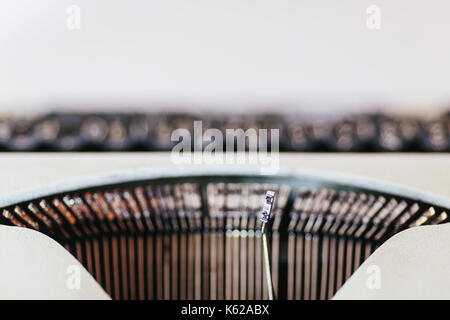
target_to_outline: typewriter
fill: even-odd
[[[288,0],[268,1],[252,8],[237,1],[189,5],[177,0],[173,9],[161,1],[128,5],[101,0],[75,4],[57,4],[46,0],[40,5],[15,0],[0,5],[0,20],[7,22],[0,32],[0,244],[0,299],[225,300],[294,300],[430,298],[450,299],[448,276],[443,271],[450,261],[445,247],[450,219],[450,110],[448,106],[449,45],[438,37],[448,23],[443,8],[428,9],[411,7],[409,3],[364,7],[354,4],[347,11],[330,1],[327,7]],[[424,18],[443,23],[416,23]],[[389,12],[391,20],[378,13]]]

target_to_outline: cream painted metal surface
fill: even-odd
[[[108,295],[82,265],[63,247],[52,239],[41,233],[30,229],[6,226],[0,225],[0,299],[103,299],[110,299]]]
[[[158,174],[162,172],[162,168],[173,173],[184,173],[192,171],[203,172],[210,169],[235,170],[237,166],[197,165],[176,165],[171,161],[170,153],[159,153],[23,153],[19,154],[7,153],[2,154],[0,158],[0,198],[10,194],[24,192],[31,189],[42,188],[50,184],[59,183],[62,187],[68,179],[76,178],[80,180],[97,175],[141,169]],[[347,174],[391,183],[450,198],[450,154],[347,154],[325,153],[281,153],[279,160],[280,174],[292,174],[300,169],[304,171],[320,171],[332,174]],[[246,166],[241,168],[241,172],[258,173],[257,167]],[[96,184],[104,183],[99,180]]]
[[[403,231],[392,237],[379,248],[366,260],[335,295],[333,299],[450,299],[450,250],[448,249],[450,241],[450,222],[442,225],[417,227]]]

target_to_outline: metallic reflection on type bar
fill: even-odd
[[[265,226],[268,222],[270,218],[272,211],[275,196],[275,192],[271,191],[267,191],[263,208],[261,215],[261,223],[262,221],[261,231],[263,244],[264,256],[265,272],[268,289],[269,300],[273,300],[273,286],[271,276],[271,272],[267,239],[265,230]]]

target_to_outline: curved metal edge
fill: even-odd
[[[0,207],[7,207],[19,203],[56,194],[105,185],[131,182],[141,180],[195,176],[200,177],[214,175],[233,176],[246,175],[255,175],[263,177],[272,177],[275,175],[261,175],[260,168],[253,166],[193,167],[164,167],[154,167],[111,171],[66,179],[36,187],[10,193],[1,197],[0,202]],[[310,169],[298,169],[280,168],[279,173],[275,177],[301,178],[352,187],[361,188],[377,192],[390,194],[417,200],[450,209],[450,199],[430,192],[408,187],[383,180],[371,178],[363,176],[324,170]]]
[[[412,199],[442,207],[450,209],[450,199],[446,197],[427,191],[409,187],[380,179],[345,173],[312,169],[297,169],[293,175],[297,177],[318,178],[323,181],[341,184],[374,191]]]

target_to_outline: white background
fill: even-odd
[[[80,108],[103,107],[126,108],[157,107],[226,108],[230,110],[275,107],[277,111],[316,107],[329,108],[380,106],[395,108],[420,108],[426,112],[445,106],[450,100],[450,2],[435,0],[428,1],[388,0],[379,1],[347,0],[343,1],[323,0],[302,1],[298,0],[156,0],[150,1],[118,0],[1,0],[0,5],[0,112],[42,108]],[[66,9],[71,3],[81,7],[81,31],[70,31],[66,26]],[[366,28],[367,6],[377,4],[381,10],[381,30],[370,30]]]

